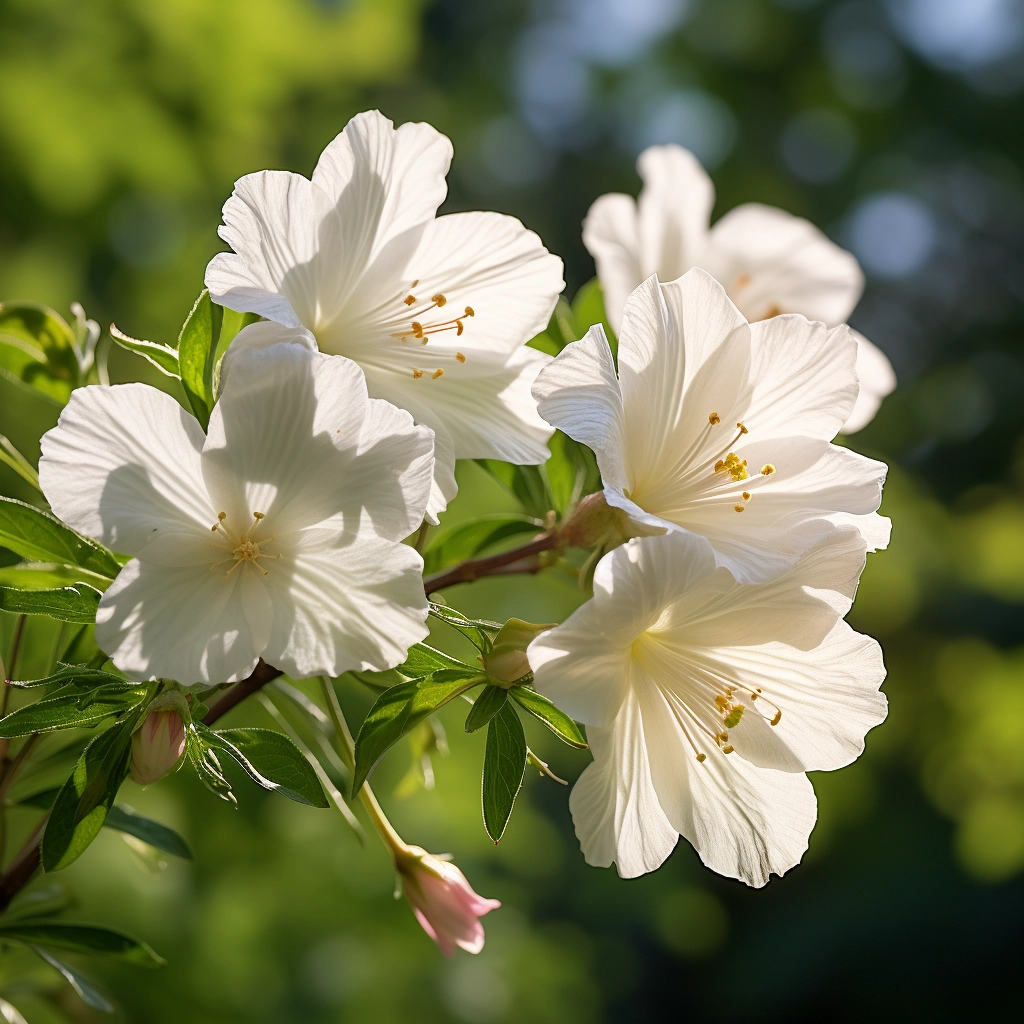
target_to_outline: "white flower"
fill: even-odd
[[[686,528],[711,540],[717,560],[743,582],[760,582],[787,569],[836,522],[857,525],[872,549],[888,543],[889,521],[877,515],[886,466],[829,443],[850,413],[857,395],[855,340],[846,325],[831,329],[793,313],[748,325],[716,280],[697,268],[676,281],[661,286],[653,276],[633,292],[623,311],[618,349],[619,378],[602,328],[597,325],[580,341],[569,344],[539,376],[534,388],[541,413],[548,421],[595,451],[608,503],[626,511],[638,525]]]
[[[587,863],[607,867],[614,861],[621,877],[634,877],[657,868],[670,854],[680,834],[691,842],[708,868],[758,887],[800,862],[816,818],[816,799],[805,771],[838,769],[862,753],[865,733],[885,718],[887,702],[878,689],[885,675],[879,644],[853,631],[844,621],[864,562],[864,545],[855,531],[841,528],[806,555],[790,573],[766,585],[743,586],[716,564],[706,540],[684,532],[633,540],[607,555],[596,568],[593,597],[562,625],[539,637],[527,650],[538,690],[586,726],[594,761],[575,784],[569,804]]]
[[[636,165],[644,183],[638,200],[623,194],[607,194],[594,201],[583,224],[583,241],[596,261],[609,323],[617,333],[627,296],[653,273],[663,281],[675,280],[694,266],[704,269],[724,285],[730,298],[750,323],[785,313],[798,313],[833,327],[848,320],[863,291],[863,275],[855,258],[836,245],[808,221],[772,207],[751,203],[736,207],[709,228],[715,196],[712,182],[694,155],[677,145],[651,146],[641,154]],[[856,334],[862,352],[857,363],[862,395],[841,432],[853,433],[871,421],[883,398],[894,390],[897,381],[887,358],[870,341]]]
[[[431,432],[388,402],[369,399],[360,369],[349,360],[321,355],[307,331],[261,322],[244,330],[250,344],[228,352],[208,433],[169,396],[147,385],[92,386],[75,391],[55,428],[42,438],[41,486],[55,513],[71,526],[132,557],[101,600],[97,616],[96,641],[131,678],[170,677],[187,684],[239,680],[249,675],[260,657],[297,678],[356,669],[382,670],[400,663],[408,647],[427,635],[421,556],[400,541],[421,522],[432,480]]]
[[[206,284],[217,303],[312,331],[322,351],[351,357],[364,369],[370,395],[393,402],[436,431],[436,483],[429,510],[434,517],[455,494],[454,458],[494,458],[521,464],[537,464],[547,459],[550,430],[537,414],[529,386],[549,357],[524,345],[545,328],[562,287],[561,261],[516,219],[494,213],[472,212],[434,217],[446,194],[445,176],[453,153],[449,140],[427,124],[406,123],[397,129],[376,110],[357,115],[324,151],[310,181],[299,174],[267,170],[240,178],[224,208],[221,236],[235,252],[216,255],[207,269]]]

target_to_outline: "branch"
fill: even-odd
[[[267,665],[261,658],[252,673],[244,680],[239,682],[225,692],[223,697],[213,705],[203,720],[205,725],[211,725],[226,713],[253,693],[268,683],[282,675],[283,671]]]
[[[424,588],[428,595],[438,590],[461,583],[471,582],[481,577],[497,574],[507,566],[528,558],[533,555],[559,547],[562,542],[557,531],[550,531],[523,546],[488,557],[466,561],[446,571],[434,575],[424,580]],[[522,568],[507,571],[535,572],[539,567],[532,563]]]

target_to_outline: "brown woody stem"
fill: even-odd
[[[536,572],[540,566],[529,557],[561,546],[562,542],[557,531],[551,531],[543,534],[527,544],[492,556],[466,561],[450,569],[427,578],[424,582],[424,588],[428,595],[438,590],[458,584],[470,582],[485,576],[497,574],[502,571]],[[524,560],[522,569],[505,568]]]

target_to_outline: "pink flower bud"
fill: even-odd
[[[174,770],[184,755],[186,746],[186,732],[182,715],[176,710],[165,706],[150,712],[142,724],[133,734],[130,773],[133,780],[140,785],[152,784]]]
[[[461,871],[452,863],[440,860],[419,847],[412,846],[396,853],[396,866],[401,877],[403,892],[411,905],[417,920],[446,956],[452,956],[457,946],[471,953],[481,952],[486,934],[478,918],[502,905],[497,900],[483,898],[476,894]]]

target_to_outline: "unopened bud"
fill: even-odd
[[[452,956],[457,946],[471,953],[481,952],[485,941],[484,931],[479,918],[501,905],[498,900],[484,898],[475,893],[462,872],[453,863],[438,858],[415,846],[407,846],[395,851],[395,863],[401,882],[402,890],[421,926],[446,956]]]
[[[179,693],[171,692],[162,695],[152,702],[142,723],[133,734],[130,773],[133,780],[143,786],[154,783],[176,769],[184,756],[187,742],[185,721],[189,716],[187,704]]]
[[[559,532],[560,539],[564,545],[583,548],[600,548],[604,553],[635,537],[654,536],[666,533],[668,529],[636,522],[625,510],[608,504],[604,492],[597,492],[586,497],[578,506]]]
[[[502,682],[512,683],[527,675],[531,671],[525,652],[530,643],[540,634],[552,628],[557,624],[533,624],[517,618],[511,618],[503,625],[496,636],[490,652],[481,658],[485,670],[489,675]]]

